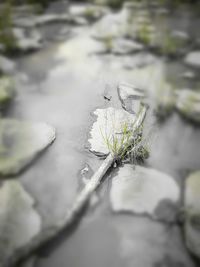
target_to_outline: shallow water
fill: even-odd
[[[123,58],[110,55],[95,54],[102,51],[102,44],[90,38],[90,29],[85,27],[81,29],[76,29],[73,37],[68,40],[49,45],[41,51],[28,56],[24,56],[17,59],[19,73],[16,77],[18,86],[17,97],[8,115],[19,118],[36,121],[46,121],[55,127],[57,132],[57,141],[19,177],[27,189],[36,200],[36,207],[43,219],[44,227],[54,224],[63,217],[67,210],[71,206],[80,187],[80,171],[87,162],[94,172],[102,162],[88,152],[86,147],[89,128],[94,120],[90,113],[97,108],[111,105],[116,107],[120,105],[119,100],[117,99],[116,84],[121,81],[134,83],[141,77],[136,70],[128,70],[123,67]],[[127,215],[113,215],[110,209],[108,192],[111,183],[107,180],[100,190],[99,195],[101,200],[97,205],[87,212],[80,224],[66,239],[54,244],[54,248],[41,253],[36,265],[38,267],[70,266],[77,267],[104,266],[115,267],[120,266],[135,267],[145,267],[154,251],[150,252],[143,260],[143,244],[137,247],[133,244],[137,231],[148,238],[145,228],[149,224],[148,233],[153,232],[155,225],[159,227],[161,235],[164,231],[161,224]],[[185,120],[175,113],[161,124],[156,124],[154,115],[149,115],[150,125],[153,129],[153,135],[150,144],[150,157],[145,164],[171,174],[182,187],[183,180],[189,171],[198,169],[200,165],[200,129]],[[188,86],[193,83],[180,80],[180,74],[187,68],[178,61],[169,62],[158,56],[157,63],[151,67],[157,71],[164,64],[164,74],[177,85]],[[109,104],[104,100],[103,95],[105,88],[108,84],[112,100]],[[190,18],[186,17],[181,21],[186,20],[184,29],[188,27]],[[132,251],[139,255],[137,260],[132,258]],[[130,230],[132,237],[128,238]]]

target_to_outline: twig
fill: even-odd
[[[59,224],[54,227],[46,229],[40,234],[33,239],[30,244],[23,247],[15,252],[10,259],[1,267],[13,267],[20,261],[25,259],[29,256],[34,253],[39,249],[58,235],[65,229],[71,225],[77,218],[77,216],[88,202],[90,198],[93,193],[98,187],[107,171],[112,165],[116,160],[119,155],[114,155],[110,153],[96,172],[84,188],[78,195],[72,207],[64,218]],[[133,133],[138,130],[138,129],[142,124],[145,118],[147,110],[147,106],[141,103],[141,108],[136,118],[135,122],[133,126]]]

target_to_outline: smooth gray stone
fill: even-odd
[[[41,227],[41,221],[40,217],[33,207],[34,201],[30,195],[25,191],[18,181],[11,180],[9,181],[5,181],[0,189],[0,201],[1,205],[0,214],[0,264],[1,266],[15,253],[17,249],[21,248],[29,244],[34,237],[40,233]]]
[[[184,61],[185,64],[195,67],[200,68],[200,51],[195,51],[188,53],[185,58]]]
[[[0,175],[3,176],[14,175],[18,173],[24,169],[31,161],[37,157],[40,152],[41,152],[55,140],[55,129],[49,125],[45,123],[28,122],[20,121],[12,119],[1,119],[0,122]]]
[[[110,193],[110,197],[112,209],[116,212],[131,212],[135,214],[147,214],[153,218],[162,220],[167,221],[175,221],[178,203],[180,199],[180,190],[173,178],[166,174],[154,169],[139,166],[135,166],[128,164],[120,168],[116,176],[112,180],[112,185]]]
[[[0,55],[0,72],[3,72],[5,74],[13,74],[15,70],[16,67],[14,62],[2,55]]]
[[[200,259],[200,171],[198,171],[193,173],[186,179],[184,201],[185,219],[186,217],[184,230],[185,234],[186,244],[188,248],[194,255]]]
[[[177,110],[184,116],[192,121],[196,123],[200,123],[200,93],[195,91],[193,91],[190,89],[183,89],[176,92],[177,97],[176,106]]]
[[[14,86],[13,82],[11,78],[6,76],[4,76],[0,78],[0,111],[4,109],[12,99],[14,95]]]

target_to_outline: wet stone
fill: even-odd
[[[39,153],[41,152],[55,140],[55,129],[49,125],[45,123],[37,123],[20,121],[12,119],[2,119],[0,122],[0,175],[2,176],[15,175],[24,169],[28,165],[30,164],[32,160],[36,158]]]
[[[170,84],[166,82],[165,81],[162,85],[161,83],[161,90],[158,90],[156,95],[155,96],[155,112],[158,118],[163,119],[170,115],[174,110],[175,109],[176,101],[176,94]]]
[[[186,71],[184,72],[180,75],[180,76],[185,79],[191,80],[195,79],[196,76],[194,72],[192,71]]]
[[[122,64],[124,68],[129,70],[138,68],[142,68],[149,65],[154,64],[156,62],[157,58],[151,54],[146,52],[140,52],[138,53],[133,55],[126,58],[122,61]]]
[[[186,213],[185,216],[186,219],[185,222],[184,232],[185,231],[186,244],[189,250],[200,259],[200,171],[198,171],[193,173],[187,178],[185,188],[185,192],[184,209]]]
[[[120,83],[118,86],[118,95],[124,109],[129,112],[134,114],[138,112],[139,110],[140,105],[140,101],[144,99],[145,97],[145,93],[142,89],[138,88],[137,87],[127,83]]]
[[[110,39],[119,37],[123,36],[126,32],[126,22],[125,22],[123,14],[119,13],[115,14],[109,14],[105,16],[99,21],[94,25],[92,35],[94,38],[105,41],[106,39],[106,42],[110,41]],[[108,26],[109,24],[109,28]]]
[[[82,17],[79,17],[71,16],[68,14],[44,14],[42,15],[36,16],[34,15],[27,18],[28,17],[22,17],[16,18],[13,22],[14,26],[17,28],[21,28],[22,30],[26,29],[31,31],[34,27],[43,26],[50,24],[61,23],[66,23],[79,25],[83,25],[87,24],[87,20]]]
[[[15,63],[11,60],[7,58],[4,56],[0,55],[0,72],[4,73],[5,74],[13,74],[15,70]]]
[[[0,111],[1,111],[6,108],[6,107],[8,104],[12,99],[14,95],[14,88],[13,83],[10,77],[5,76],[0,78]]]
[[[194,51],[189,53],[188,53],[185,58],[184,60],[185,64],[190,65],[190,66],[200,68],[200,51]]]
[[[161,172],[154,169],[146,168],[139,166],[134,166],[127,164],[120,168],[117,174],[112,181],[112,185],[110,195],[111,204],[112,208],[115,212],[131,212],[135,214],[147,214],[153,218],[170,222],[175,221],[176,217],[177,209],[180,198],[180,191],[178,186],[172,177],[166,174]]]
[[[19,50],[24,52],[28,51],[37,50],[41,48],[42,46],[42,38],[39,32],[35,29],[29,29],[28,31],[24,29],[20,28],[14,28],[13,31],[14,36],[16,40],[16,46]]]
[[[120,236],[120,241],[118,241],[120,245],[119,252],[124,266],[151,267],[193,267],[195,266],[184,245],[180,229],[175,225],[169,225],[155,221],[154,221],[149,218],[147,218],[136,216],[134,218],[127,218],[131,216],[126,216],[121,224],[118,220],[115,227],[116,227]]]
[[[143,45],[131,40],[119,38],[114,41],[112,47],[112,53],[119,55],[129,54],[132,53],[140,51],[145,47]]]
[[[109,12],[109,9],[105,7],[97,6],[99,5],[83,4],[78,4],[74,5],[71,5],[68,10],[69,14],[73,16],[84,17],[89,20],[95,20],[99,19],[103,16]]]
[[[29,244],[34,237],[40,233],[41,227],[41,221],[40,217],[33,207],[34,201],[30,195],[23,189],[19,182],[11,180],[11,181],[5,181],[0,189],[0,201],[1,205],[0,214],[0,264],[1,266],[15,253],[17,249],[21,248]]]
[[[200,123],[200,93],[198,92],[193,91],[189,89],[183,89],[179,91],[177,91],[177,98],[176,107],[177,109],[183,116],[196,123]]]
[[[127,127],[127,134],[129,128],[130,130],[135,120],[135,115],[129,113],[121,109],[117,109],[110,107],[105,109],[97,109],[93,114],[97,116],[97,120],[94,123],[90,132],[91,137],[88,141],[90,145],[90,151],[100,156],[104,156],[116,149],[116,150],[119,148],[121,141],[126,142],[127,138],[123,133],[124,127]]]

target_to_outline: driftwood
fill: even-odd
[[[80,192],[75,200],[73,205],[64,218],[60,223],[53,227],[45,230],[40,234],[33,239],[30,244],[23,247],[15,252],[14,255],[1,267],[14,267],[20,261],[25,259],[36,252],[48,242],[57,236],[64,230],[71,226],[73,222],[77,219],[77,216],[85,206],[89,200],[94,191],[97,189],[103,178],[106,173],[119,156],[120,155],[114,155],[110,153],[96,172],[81,192]],[[142,124],[145,118],[147,110],[147,106],[141,103],[141,108],[136,117],[133,127],[133,133],[137,131]]]

